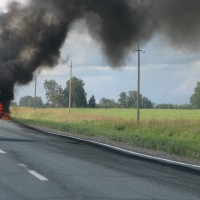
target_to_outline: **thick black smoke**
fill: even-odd
[[[175,45],[194,50],[198,50],[200,43],[200,0],[30,0],[29,4],[25,6],[15,2],[10,3],[8,11],[0,16],[0,102],[3,102],[5,109],[7,110],[11,99],[13,98],[13,89],[15,84],[26,84],[32,80],[34,71],[43,66],[52,67],[56,65],[60,56],[60,50],[67,36],[68,32],[75,21],[81,19],[85,19],[87,26],[92,37],[102,45],[102,49],[109,63],[115,66],[119,66],[131,48],[139,42],[145,42],[151,39],[154,34],[159,33],[165,34]]]

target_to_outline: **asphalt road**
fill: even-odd
[[[58,137],[45,134],[0,121],[0,200],[81,200],[127,200],[131,199],[136,200],[200,200],[200,176],[196,174],[141,160],[106,149],[69,139],[65,139]]]

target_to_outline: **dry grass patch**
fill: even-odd
[[[136,120],[132,115],[134,110],[122,109],[73,109],[70,116],[67,109],[38,109],[35,111],[30,108],[12,108],[12,117],[16,120],[26,123],[57,129],[63,131],[77,133],[91,136],[99,136],[107,138],[110,140],[127,143],[130,145],[156,150],[165,152],[172,155],[177,155],[182,157],[191,158],[200,161],[200,117],[198,118],[200,111],[194,110],[194,111],[166,110],[142,110],[142,118],[140,126],[137,126]]]

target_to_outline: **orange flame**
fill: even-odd
[[[8,112],[3,112],[3,105],[4,104],[0,103],[0,119],[6,120],[10,120],[10,117]]]
[[[4,113],[2,119],[5,120],[10,120],[10,117],[8,113]]]

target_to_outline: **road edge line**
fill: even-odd
[[[171,159],[166,159],[154,156],[152,156],[145,154],[139,153],[132,151],[124,149],[120,147],[115,146],[106,144],[105,143],[97,142],[92,140],[84,139],[77,137],[64,135],[47,131],[43,131],[41,132],[45,132],[49,134],[61,137],[65,137],[71,139],[80,141],[88,143],[95,145],[96,145],[109,149],[116,151],[133,156],[142,158],[146,160],[150,160],[164,163],[170,165],[174,165],[186,168],[193,170],[198,170],[200,173],[200,166],[198,165],[194,165],[182,162],[170,160]],[[36,130],[38,130],[37,128]],[[41,131],[40,129],[39,131]]]
[[[22,126],[32,130],[41,132],[42,133],[51,135],[70,139],[87,143],[93,145],[100,146],[98,147],[103,147],[110,150],[121,153],[126,155],[133,156],[138,159],[141,159],[152,162],[157,163],[171,167],[181,169],[185,171],[192,171],[197,173],[200,174],[200,165],[195,165],[186,163],[158,157],[145,154],[139,153],[132,151],[124,149],[120,147],[115,146],[99,142],[93,140],[85,139],[78,137],[66,135],[49,131],[41,130],[31,126],[16,122],[7,122],[5,123],[9,123]]]

